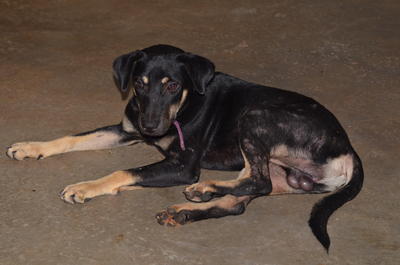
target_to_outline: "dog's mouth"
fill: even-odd
[[[169,128],[169,127],[166,129],[154,129],[150,127],[144,127],[140,126],[141,133],[144,135],[154,137],[160,137],[164,136],[167,132]]]
[[[176,128],[175,122],[176,120],[176,114],[177,110],[171,107],[166,111],[162,111],[163,115],[157,115],[146,113],[140,113],[138,122],[141,133],[148,136],[155,137],[161,137],[165,135],[170,129],[174,124]]]
[[[139,123],[139,127],[142,134],[145,135],[153,137],[160,137],[165,135],[168,131],[172,124],[172,121],[168,120],[165,120],[157,122],[146,122],[140,118]]]

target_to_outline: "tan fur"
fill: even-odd
[[[122,120],[122,129],[126,132],[130,133],[138,131],[136,129],[131,122],[127,117],[125,114]]]
[[[184,89],[182,93],[182,95],[179,105],[178,110],[179,110],[185,101],[188,94],[188,90],[186,89]]]
[[[271,151],[270,156],[273,157],[285,157],[289,156],[289,152],[287,146],[285,145],[276,145]]]
[[[178,204],[170,207],[170,208],[174,208],[177,212],[184,210],[205,210],[209,209],[213,207],[216,207],[224,209],[229,209],[233,207],[239,203],[245,201],[249,199],[249,196],[244,196],[238,197],[231,195],[225,195],[224,197],[209,202],[199,203],[188,203]]]
[[[353,157],[348,154],[329,160],[323,167],[316,167],[313,169],[315,174],[322,177],[317,183],[328,185],[329,190],[335,190],[347,184],[351,178],[353,170]],[[311,159],[309,159],[310,155],[307,152],[288,149],[285,145],[277,145],[271,152],[271,159],[269,161],[277,165],[286,166],[293,166],[305,169],[313,167]],[[276,177],[275,184],[276,187],[274,193],[278,189],[286,192],[290,192],[290,190],[296,191],[286,184],[283,177],[280,178]],[[274,181],[272,180],[273,185],[274,187]]]
[[[250,164],[248,161],[247,157],[245,156],[243,151],[242,148],[240,148],[242,155],[243,158],[245,163],[245,167],[241,170],[237,178],[237,180],[243,179],[245,178],[249,178],[251,173]]]
[[[239,186],[242,179],[249,178],[251,177],[250,163],[241,149],[243,158],[244,158],[245,166],[240,172],[238,178],[234,180],[224,181],[209,180],[193,184],[189,186],[185,189],[185,192],[193,193],[194,191],[198,191],[203,194],[207,192],[216,192],[214,186],[232,188]],[[291,187],[287,184],[286,176],[286,172],[277,164],[269,162],[269,169],[270,177],[272,184],[272,190],[270,195],[276,195],[292,193],[296,193],[296,190]],[[285,156],[289,154],[286,148],[282,146],[275,150],[274,155]],[[193,201],[201,201],[201,199],[196,197],[190,199]]]
[[[143,76],[142,79],[144,83],[144,84],[148,84],[149,82],[149,78],[147,76]]]
[[[170,207],[165,211],[161,212],[157,217],[160,223],[165,224],[169,226],[181,226],[174,218],[174,212],[178,213],[185,210],[188,211],[206,211],[212,208],[216,208],[229,210],[232,209],[239,204],[243,202],[247,204],[250,200],[250,196],[237,197],[230,195],[225,195],[224,197],[209,202],[201,203],[186,203],[175,205]]]
[[[170,119],[173,120],[175,119],[177,113],[185,101],[188,93],[188,90],[186,89],[184,89],[182,93],[181,99],[179,103],[171,105],[169,111]]]
[[[352,175],[354,166],[353,163],[353,157],[349,154],[343,155],[333,159],[329,160],[323,167],[323,178],[317,183],[325,184],[333,190],[345,185],[351,180]]]
[[[98,136],[95,134],[91,134],[89,135],[73,137],[75,136],[68,136],[57,139],[52,141],[42,142],[25,142],[13,144],[8,150],[7,153],[9,157],[12,157],[12,153],[15,152],[13,157],[17,160],[21,160],[25,158],[39,158],[39,156],[44,158],[53,155],[73,151],[76,149],[84,149],[85,143],[93,141]],[[92,147],[96,149],[96,145]]]
[[[236,178],[239,179],[248,178],[250,174],[250,168],[246,167],[244,167],[239,173],[238,177]]]
[[[232,188],[236,187],[239,183],[239,181],[235,179],[235,180],[224,181],[208,180],[196,183],[189,186],[185,188],[185,192],[191,193],[192,192],[197,191],[203,193],[203,194],[207,192],[216,192],[216,190],[213,185],[220,187],[227,187]],[[194,198],[191,200],[196,201],[202,201],[199,199]]]
[[[13,144],[7,151],[8,156],[17,160],[22,160],[26,158],[45,158],[53,155],[75,151],[92,150],[98,150],[120,146],[119,140],[120,138],[117,134],[110,132],[97,132],[86,135],[78,136],[67,136],[55,140],[44,142],[24,142]],[[137,142],[137,140],[125,143],[122,145],[128,145]]]
[[[234,188],[237,187],[240,183],[242,179],[249,178],[251,175],[250,165],[247,159],[242,150],[241,149],[245,163],[245,167],[240,171],[239,175],[236,179],[225,181],[209,180],[196,183],[189,186],[185,189],[185,192],[190,193],[195,192],[193,191],[198,191],[204,194],[204,193],[209,192],[216,192],[216,190],[214,186],[230,188]],[[199,198],[191,198],[192,201],[201,201],[201,199]]]
[[[168,82],[169,80],[169,78],[167,77],[165,77],[161,79],[161,83],[164,84]]]
[[[172,143],[175,139],[177,137],[173,136],[166,136],[164,137],[159,140],[155,142],[155,146],[156,145],[162,149],[165,150],[167,150]]]
[[[277,145],[272,149],[270,154],[271,158],[282,158],[289,157],[303,159],[308,159],[310,158],[310,154],[302,150],[296,150],[290,149],[285,145]]]
[[[91,181],[80,182],[80,183],[70,185],[65,188],[61,194],[61,199],[69,203],[84,203],[88,199],[98,196],[108,194],[114,195],[121,191],[126,190],[138,189],[141,187],[136,187],[128,186],[137,183],[141,179],[137,176],[135,176],[130,173],[126,171],[118,171],[99,179]]]

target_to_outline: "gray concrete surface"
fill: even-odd
[[[65,154],[40,161],[12,161],[0,155],[0,264],[97,264],[215,264],[219,265],[294,264],[400,264],[399,184],[400,80],[400,4],[398,0],[374,1],[370,0],[314,1],[278,0],[260,1],[121,1],[90,0],[26,1],[0,0],[0,147],[3,151],[11,143],[27,140],[47,140],[119,122],[125,104],[112,83],[111,62],[119,54],[158,43],[168,43],[208,57],[216,63],[218,69],[248,80],[304,93],[317,99],[335,113],[345,128],[364,162],[366,180],[362,193],[353,201],[335,213],[329,224],[332,245],[329,257],[312,235],[306,223],[312,206],[321,196],[283,196],[259,198],[251,204],[244,215],[200,222],[175,229],[158,226],[153,214],[171,204],[183,202],[182,187],[125,192],[117,196],[99,197],[84,205],[67,205],[57,198],[58,191],[68,184],[99,177],[116,170],[147,164],[161,158],[154,148],[142,145],[113,150]],[[203,178],[233,178],[237,173],[204,171]]]

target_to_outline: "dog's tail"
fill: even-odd
[[[364,176],[361,160],[354,151],[353,158],[353,171],[351,179],[344,187],[340,189],[336,192],[324,198],[315,204],[312,210],[309,221],[309,225],[311,228],[313,233],[326,250],[329,253],[330,240],[329,236],[327,232],[327,226],[328,220],[332,213],[343,205],[347,202],[355,198],[362,188]]]

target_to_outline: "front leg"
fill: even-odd
[[[109,194],[110,195],[114,195],[123,190],[133,189],[133,188],[137,189],[141,187],[128,186],[139,182],[140,177],[130,173],[126,171],[116,171],[116,172],[96,180],[90,181],[80,182],[75,184],[69,185],[60,192],[60,198],[66,202],[73,204],[76,203],[82,203],[86,202],[92,198],[97,196]]]
[[[67,186],[60,194],[61,199],[69,203],[83,203],[94,197],[107,194],[114,195],[121,191],[137,189],[145,187],[165,187],[191,184],[198,180],[200,170],[198,166],[194,166],[189,163],[172,159],[166,159],[157,163],[142,167],[115,172],[109,175],[99,179],[91,181],[87,181]]]
[[[121,124],[104,127],[92,131],[79,134],[72,136],[66,136],[55,140],[42,142],[24,142],[13,144],[7,151],[7,155],[11,158],[17,160],[22,160],[28,158],[42,159],[43,158],[58,154],[75,151],[92,150],[106,149],[125,145],[129,145],[141,141],[141,138],[137,132],[125,132],[122,122]]]

